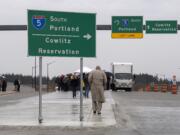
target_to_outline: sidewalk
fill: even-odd
[[[0,96],[11,94],[15,93],[17,91],[12,90],[10,91],[8,91],[4,92],[0,91]]]
[[[17,101],[15,102],[16,104],[4,106],[0,108],[0,126],[49,126],[70,127],[101,127],[112,126],[116,124],[116,122],[113,111],[112,106],[114,103],[114,101],[111,95],[111,91],[106,91],[105,94],[106,99],[106,103],[103,104],[102,114],[101,115],[93,114],[91,102],[91,98],[87,99],[83,98],[83,113],[84,119],[81,123],[79,119],[80,113],[80,107],[79,92],[76,94],[78,95],[76,99],[72,99],[72,92],[56,92],[50,93],[43,95],[43,99],[42,102],[43,106],[42,109],[43,123],[41,124],[38,123],[39,101],[39,100],[38,96],[24,99],[20,99],[17,104]]]

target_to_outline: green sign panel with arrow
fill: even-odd
[[[143,38],[143,17],[141,16],[112,16],[112,38]]]
[[[160,33],[161,34],[165,33],[163,34],[168,34],[169,32],[169,34],[173,33],[171,34],[175,33],[176,35],[177,31],[177,21],[171,20],[173,21],[169,20],[169,21],[164,20],[166,21],[160,20],[162,21],[146,21],[146,33],[151,33],[152,35],[152,33],[156,34]]]
[[[31,56],[47,56],[70,57],[96,57],[96,14],[88,13],[80,13],[62,12],[48,11],[28,10],[28,55]]]

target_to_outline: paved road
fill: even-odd
[[[113,93],[113,97],[114,97],[117,104],[116,105],[117,109],[119,113],[118,114],[117,120],[119,121],[120,125],[122,125],[128,129],[129,129],[129,131],[135,132],[140,135],[176,135],[180,134],[180,127],[179,129],[180,121],[180,95],[172,95],[171,93],[149,92],[129,92],[131,93],[123,92],[116,92],[118,93]]]
[[[38,91],[37,93],[35,90],[28,86],[24,85],[21,86],[21,91],[19,92],[14,91],[14,87],[12,83],[8,83],[7,91],[5,92],[0,92],[0,107],[3,106],[11,104],[15,104],[16,103],[20,101],[18,100],[29,97],[36,96],[38,95]]]
[[[111,93],[114,99],[115,103],[113,106],[114,113],[116,120],[117,124],[113,126],[103,127],[79,127],[81,128],[50,126],[46,127],[42,126],[26,127],[22,127],[10,126],[12,127],[4,126],[0,126],[0,135],[32,135],[30,134],[37,135],[77,135],[81,134],[92,135],[180,135],[180,129],[179,127],[180,123],[180,105],[179,103],[180,99],[180,95],[173,95],[169,93],[142,92],[124,92],[113,92]]]

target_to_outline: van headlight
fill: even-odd
[[[129,84],[128,82],[128,87],[132,87],[133,85],[133,83],[131,81]]]

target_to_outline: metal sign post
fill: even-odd
[[[83,121],[83,58],[80,58],[80,121]]]
[[[35,92],[37,90],[36,79],[37,81],[36,74],[36,55],[35,57],[35,76],[34,80],[35,88]]]
[[[38,120],[39,118],[39,123],[42,123],[43,118],[42,115],[42,57],[39,57],[39,116]]]

